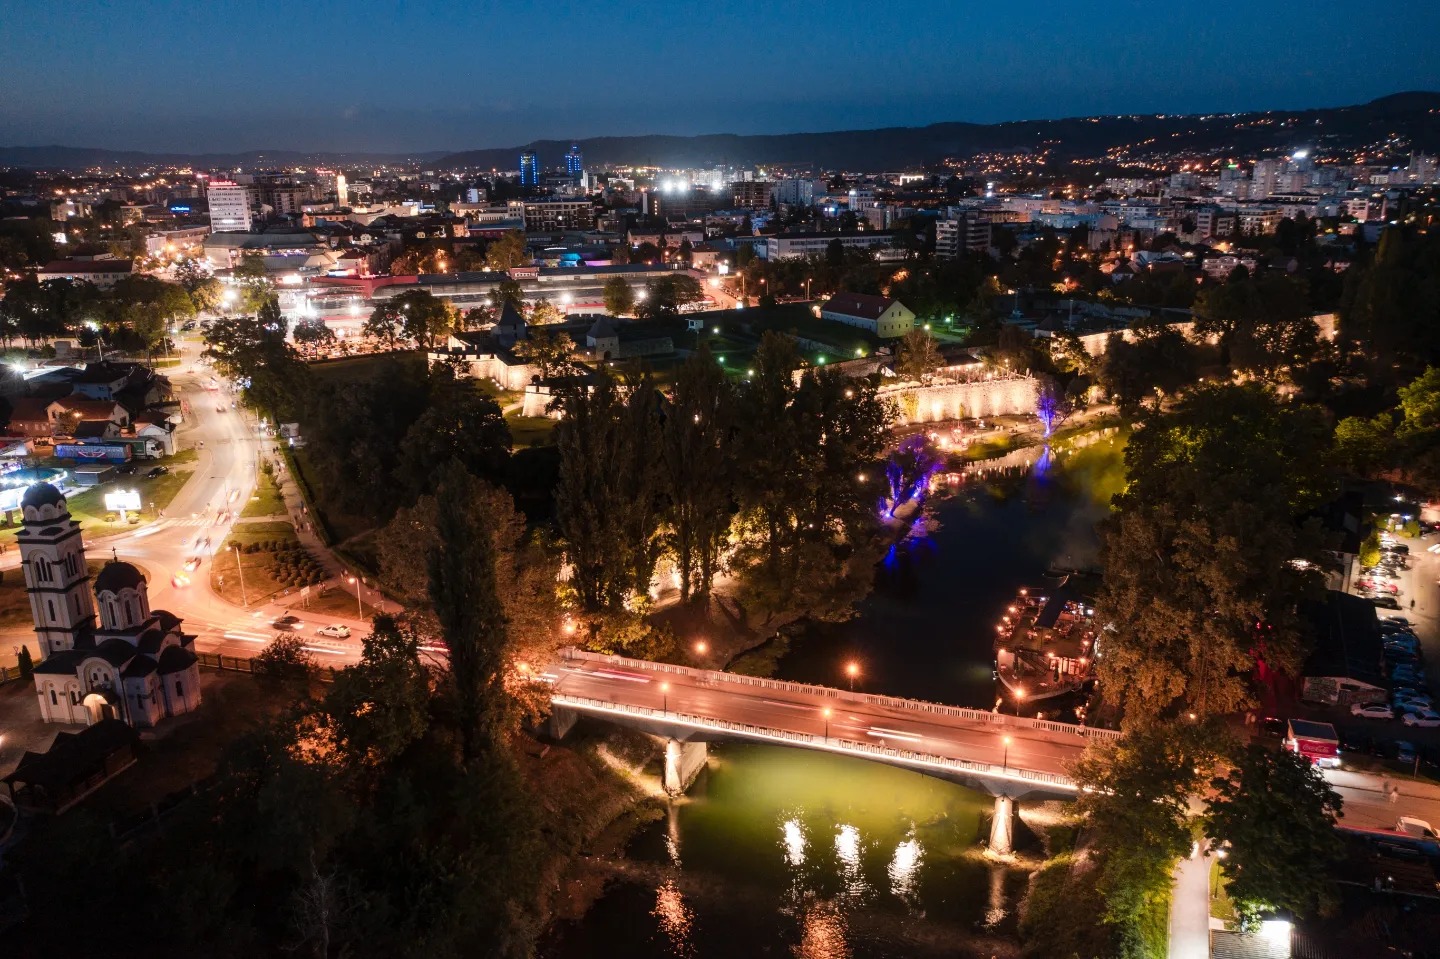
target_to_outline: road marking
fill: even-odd
[[[922,742],[922,737],[895,730],[878,727],[872,727],[867,731],[867,735],[874,736],[881,738],[892,738],[916,742]]]

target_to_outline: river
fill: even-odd
[[[726,744],[712,746],[709,768],[667,819],[641,831],[625,850],[626,867],[581,921],[556,931],[543,952],[551,959],[623,956],[639,959],[696,959],[765,956],[871,959],[1013,952],[1016,904],[1024,889],[1024,874],[992,865],[976,854],[989,797],[918,774],[853,759],[774,746]],[[932,521],[879,566],[875,590],[850,623],[808,629],[779,662],[779,677],[835,685],[845,682],[844,663],[859,663],[858,688],[978,708],[994,705],[991,637],[1000,614],[1018,587],[1036,582],[1053,563],[1086,567],[1097,560],[1095,528],[1116,481],[1122,441],[1110,438],[1027,472],[1007,468],[963,483],[930,506]]]

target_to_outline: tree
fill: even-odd
[[[1334,438],[1336,459],[1357,475],[1369,476],[1390,462],[1392,454],[1393,416],[1387,412],[1372,418],[1348,417],[1336,423]]]
[[[505,739],[513,730],[517,714],[507,689],[515,670],[515,659],[496,585],[494,542],[490,530],[494,517],[478,510],[482,499],[478,481],[455,462],[443,468],[436,498],[437,549],[426,556],[431,604],[448,650],[450,700],[458,720],[462,760],[468,765],[483,760],[503,763]]]
[[[661,439],[668,545],[679,573],[681,601],[688,602],[693,594],[708,598],[731,522],[734,492],[729,440],[734,426],[734,393],[730,382],[704,345],[678,370],[671,404],[665,413]]]
[[[1115,511],[1103,526],[1104,584],[1097,602],[1097,621],[1106,623],[1105,654],[1098,662],[1102,689],[1109,702],[1124,708],[1127,725],[1163,722],[1184,711],[1206,716],[1242,710],[1251,700],[1248,676],[1264,681],[1279,673],[1295,674],[1305,654],[1296,602],[1315,588],[1320,548],[1318,533],[1294,520],[1328,496],[1329,431],[1314,408],[1283,404],[1269,391],[1254,384],[1207,386],[1190,392],[1171,412],[1152,414],[1132,437],[1125,453],[1129,486],[1114,501]]]
[[[399,330],[406,337],[414,341],[423,349],[429,349],[437,340],[454,326],[455,316],[448,304],[424,289],[409,289],[379,307],[376,311],[387,310],[385,329],[389,330],[391,321],[398,316]],[[394,341],[392,332],[390,340],[392,347]]]
[[[1244,918],[1266,910],[1289,910],[1301,918],[1330,910],[1338,901],[1329,868],[1343,857],[1343,846],[1334,825],[1342,810],[1342,800],[1306,756],[1253,743],[1243,748],[1229,773],[1212,779],[1206,830],[1213,839],[1228,846],[1228,854],[1222,865],[1229,882],[1229,893]]]
[[[1036,394],[1036,415],[1042,425],[1044,438],[1048,439],[1057,427],[1067,419],[1073,410],[1069,399],[1057,380],[1053,377],[1042,373],[1037,379]]]
[[[337,339],[333,330],[322,319],[306,319],[296,323],[292,332],[293,339],[298,343],[311,347],[319,347],[333,345]]]
[[[634,387],[625,387],[613,376],[602,372],[591,386],[580,384],[563,389],[557,399],[564,414],[555,432],[560,458],[560,474],[555,493],[556,518],[572,573],[570,582],[580,608],[588,613],[620,609],[634,597],[647,595],[657,550],[660,517],[656,394],[646,378]]]
[[[1076,803],[1087,818],[1093,846],[1100,858],[1097,881],[1105,902],[1105,922],[1116,929],[1121,945],[1120,955],[1146,955],[1146,918],[1160,911],[1162,935],[1164,930],[1163,911],[1168,903],[1173,865],[1191,849],[1192,839],[1188,818],[1190,796],[1203,784],[1203,774],[1216,759],[1205,731],[1195,723],[1134,730],[1121,740],[1092,744],[1070,772],[1081,787]]]
[[[838,268],[843,266],[845,262],[845,247],[842,241],[838,237],[833,239],[827,244],[825,256],[825,261],[827,265],[833,268]]]
[[[492,291],[491,296],[494,308],[498,315],[507,303],[523,313],[524,305],[524,293],[519,283],[512,279],[507,279],[499,283]]]
[[[266,647],[251,660],[258,675],[288,682],[305,682],[315,670],[314,656],[305,648],[304,639],[293,633],[278,633]]]
[[[257,312],[274,294],[274,285],[270,280],[264,264],[264,257],[260,254],[244,254],[232,271],[232,279],[239,291],[239,307],[241,312],[250,313]]]
[[[390,350],[394,349],[404,327],[405,318],[395,298],[380,302],[374,309],[362,327],[362,332],[365,336],[383,340]]]
[[[903,337],[899,346],[896,372],[902,379],[922,382],[928,380],[931,374],[940,367],[942,361],[936,340],[925,330],[917,327],[913,329]]]
[[[1423,374],[1398,390],[1402,417],[1397,433],[1402,437],[1440,428],[1440,367],[1427,367]]]
[[[514,349],[516,356],[537,367],[541,378],[547,380],[557,375],[569,365],[571,356],[575,348],[575,344],[568,334],[557,330],[541,328],[529,333],[526,338],[517,342]]]
[[[431,371],[431,394],[426,408],[405,433],[400,446],[400,466],[396,473],[415,497],[433,491],[433,485],[448,463],[457,462],[473,476],[495,481],[502,479],[509,460],[511,434],[500,407],[493,398],[477,389],[471,381],[455,379],[448,367],[437,365]]]
[[[205,334],[206,347],[204,353],[222,375],[241,384],[247,403],[278,417],[289,416],[297,410],[307,386],[307,369],[286,340],[286,323],[275,301],[266,301],[256,316],[224,318],[213,322]]]
[[[34,668],[34,664],[32,656],[27,645],[22,644],[18,656],[17,666],[21,680],[30,680],[33,676]]]
[[[540,297],[531,309],[528,321],[532,326],[541,326],[557,324],[566,321],[566,312],[553,304],[546,298]]]
[[[648,285],[647,293],[636,314],[645,320],[675,316],[685,307],[703,298],[703,291],[697,279],[685,274],[674,274],[660,279]]]
[[[518,230],[510,230],[489,244],[485,253],[487,268],[493,271],[506,271],[525,264],[528,260],[525,236],[523,232]]]
[[[633,312],[635,305],[635,296],[630,284],[624,277],[614,276],[606,281],[603,288],[603,299],[607,313],[613,316],[624,316]]]

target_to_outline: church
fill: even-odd
[[[201,704],[198,659],[193,650],[194,637],[183,634],[180,619],[167,611],[150,609],[145,577],[134,565],[116,560],[107,563],[95,577],[92,591],[79,524],[70,517],[64,495],[48,482],[30,485],[21,502],[23,522],[16,539],[43,660],[33,672],[42,718],[47,722],[91,724],[115,718],[137,728],[153,727],[164,719],[192,711]]]

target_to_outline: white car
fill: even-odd
[[[326,637],[344,639],[349,638],[351,631],[349,627],[342,624],[333,624],[321,627],[316,631],[316,635]]]
[[[1390,706],[1383,704],[1357,704],[1351,705],[1351,715],[1362,718],[1390,720],[1394,718],[1394,712]]]
[[[1405,713],[1402,721],[1405,726],[1430,727],[1440,726],[1440,714],[1427,708]]]

